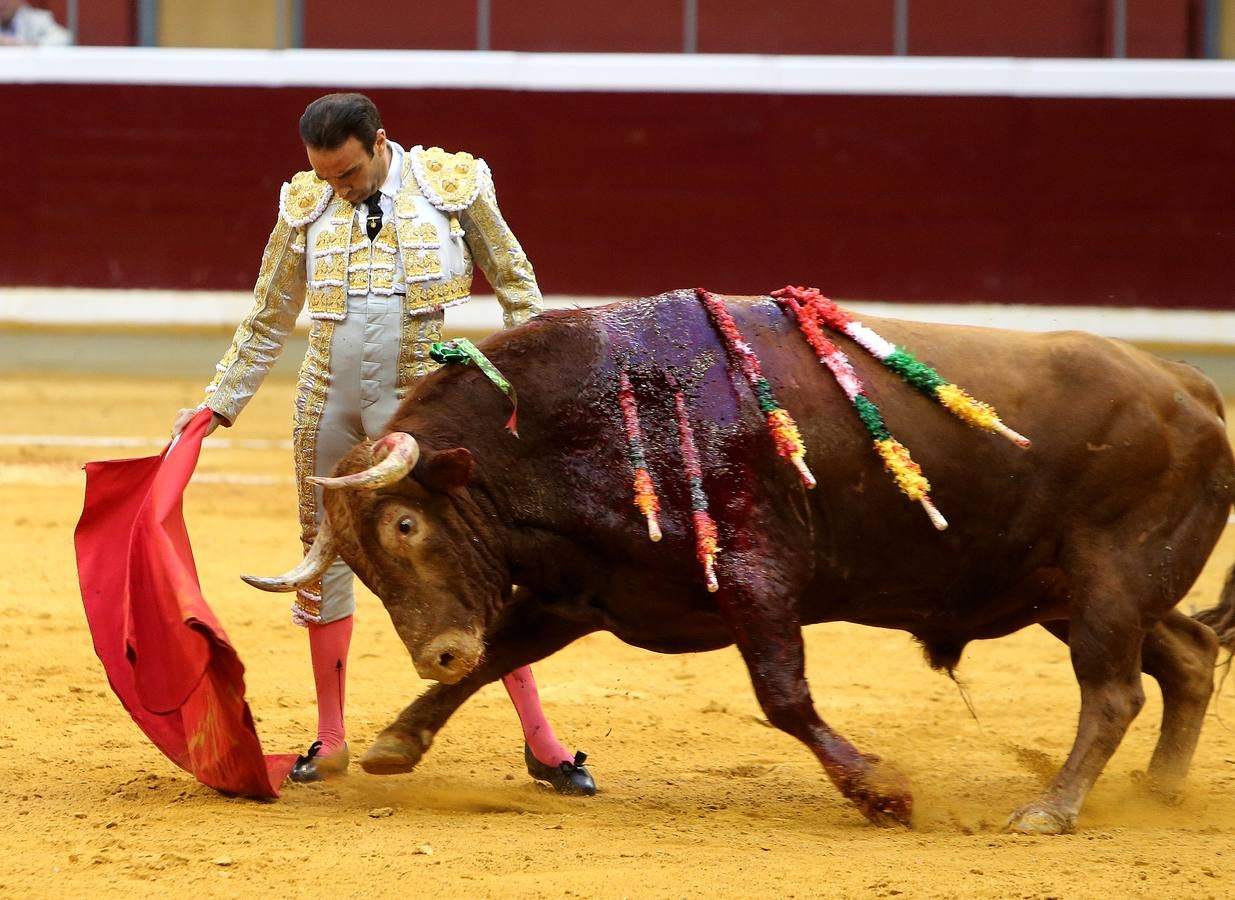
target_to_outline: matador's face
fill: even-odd
[[[387,140],[384,129],[378,129],[372,154],[368,153],[359,139],[353,136],[335,149],[324,149],[305,146],[309,162],[317,176],[330,184],[336,194],[350,203],[359,204],[376,191],[385,179],[389,168]]]

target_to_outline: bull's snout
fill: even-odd
[[[413,663],[420,677],[448,684],[456,683],[472,671],[479,663],[483,654],[483,642],[474,634],[460,630],[451,630],[435,638],[419,651],[413,654]]]

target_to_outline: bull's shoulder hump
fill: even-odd
[[[295,174],[290,181],[283,185],[280,194],[280,214],[290,227],[297,228],[306,225],[316,220],[324,212],[333,196],[333,191],[329,184],[311,171],[303,171]]]
[[[1074,393],[1095,392],[1114,397],[1125,397],[1129,403],[1143,404],[1148,408],[1174,409],[1185,395],[1191,397],[1201,409],[1221,415],[1223,400],[1218,388],[1206,374],[1191,364],[1170,360],[1120,339],[1105,337],[1082,331],[1047,332],[1039,336],[1046,352],[1035,359],[1044,364],[1038,367],[1039,376],[1069,387]]]

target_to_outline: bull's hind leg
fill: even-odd
[[[871,754],[863,754],[833,730],[816,713],[804,672],[804,651],[800,625],[790,603],[772,603],[722,585],[718,600],[751,676],[758,701],[771,724],[804,742],[819,759],[832,782],[870,821],[880,825],[910,824],[913,799],[902,776]]]
[[[1138,621],[1138,608],[1132,588],[1113,576],[1098,589],[1074,587],[1074,612],[1067,631],[1074,671],[1081,689],[1081,707],[1077,734],[1066,762],[1042,796],[1014,812],[1007,823],[1010,830],[1035,834],[1056,834],[1074,831],[1077,816],[1089,791],[1118,746],[1127,729],[1143,705],[1144,695],[1141,683],[1141,647],[1145,637]]]
[[[1219,646],[1211,630],[1174,609],[1146,635],[1142,650],[1142,671],[1154,678],[1159,684],[1163,705],[1160,734],[1148,767],[1149,784],[1152,791],[1168,802],[1176,800],[1195,751],[1213,687],[1213,670]],[[1047,630],[1066,643],[1070,640],[1067,625],[1063,622],[1045,623]]]
[[[1218,651],[1218,642],[1212,630],[1178,611],[1173,610],[1147,635],[1142,653],[1144,671],[1154,677],[1161,690],[1163,706],[1161,730],[1148,767],[1150,788],[1167,801],[1176,801],[1193,758],[1213,688],[1213,673]]]

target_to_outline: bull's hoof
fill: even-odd
[[[908,781],[903,774],[874,754],[863,754],[867,767],[845,793],[871,823],[883,827],[912,827],[913,796]]]
[[[1005,827],[1005,831],[1030,835],[1052,835],[1069,834],[1075,832],[1075,816],[1067,815],[1038,802],[1026,805],[1011,815]]]
[[[908,795],[902,796],[880,797],[867,798],[864,802],[859,803],[859,809],[870,822],[878,826],[887,828],[898,827],[912,828],[912,797]]]
[[[525,742],[524,749],[525,763],[529,774],[536,780],[549,783],[558,793],[567,795],[592,796],[596,794],[596,785],[589,771],[584,765],[586,754],[577,750],[573,761],[564,761],[553,767],[541,762],[532,754],[529,746]]]
[[[348,747],[346,743],[329,755],[319,755],[322,745],[321,741],[314,741],[305,754],[298,757],[289,775],[291,781],[301,783],[310,783],[340,777],[346,774],[350,760]]]
[[[398,732],[382,732],[365,753],[361,761],[361,766],[368,774],[383,775],[403,774],[413,771],[427,748],[427,743]]]
[[[1184,801],[1184,778],[1179,776],[1160,773],[1155,773],[1151,767],[1150,773],[1139,770],[1131,772],[1131,778],[1134,783],[1156,801],[1167,806],[1180,806]]]

